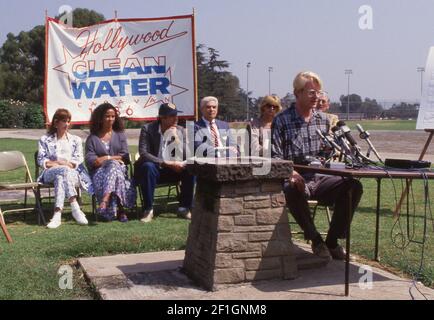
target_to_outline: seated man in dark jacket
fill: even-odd
[[[168,183],[181,181],[180,200],[178,211],[178,215],[191,220],[191,214],[190,210],[192,205],[195,177],[189,174],[186,169],[184,160],[185,150],[185,131],[182,127],[177,125],[178,118],[177,114],[182,111],[177,110],[175,105],[170,103],[163,103],[159,109],[159,116],[158,120],[144,125],[141,130],[139,142],[139,151],[140,157],[135,166],[135,178],[137,183],[140,184],[144,202],[144,217],[140,220],[143,222],[150,222],[153,217],[153,205],[154,193],[157,183]]]

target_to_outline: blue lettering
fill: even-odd
[[[149,79],[150,85],[150,91],[151,95],[157,94],[157,91],[159,91],[163,94],[169,94],[169,90],[167,88],[170,84],[169,79],[165,78],[151,78]]]
[[[144,68],[145,74],[151,74],[152,72],[153,69],[155,73],[160,74],[165,74],[166,72],[166,66],[164,65],[160,66],[158,65],[156,66],[147,66]]]
[[[125,85],[129,85],[130,81],[128,80],[113,80],[113,86],[118,86],[119,88],[119,96],[125,96]]]
[[[101,71],[90,70],[89,73],[89,77],[104,77],[113,76],[117,76],[121,75],[121,71],[112,69],[105,69]]]
[[[74,98],[75,99],[81,99],[82,94],[84,91],[86,98],[90,99],[91,98],[92,98],[95,86],[95,82],[90,82],[88,87],[87,82],[80,82],[77,88],[77,82],[72,82],[71,84],[73,92]]]
[[[82,80],[83,80],[87,78],[87,72],[80,73],[78,72],[73,72],[73,74],[77,79]]]
[[[132,95],[135,96],[144,96],[149,94],[147,89],[148,79],[132,79],[131,81],[132,91]]]
[[[136,72],[138,76],[139,75],[145,74],[144,70],[140,67],[130,68],[128,67],[123,69],[122,75],[128,75],[129,73]]]
[[[102,94],[107,94],[111,97],[115,97],[116,95],[112,87],[109,82],[110,81],[101,81],[95,94],[94,98],[100,98]]]
[[[117,69],[111,68],[104,69],[100,71],[97,71],[93,69],[89,70],[88,78],[102,77],[119,76],[128,75],[131,73],[136,73],[137,75],[141,75],[152,74],[152,72],[159,74],[166,74],[166,66],[164,65],[162,66],[148,66],[141,68],[140,66],[136,67],[125,67],[122,71]],[[74,76],[79,79],[83,79],[87,78],[87,72],[82,73],[74,72]]]
[[[97,84],[93,81],[89,82],[73,82],[71,83],[74,99],[82,99],[83,93],[87,99],[98,98],[104,95],[107,95],[111,97],[122,96],[126,96],[127,94],[126,90],[129,85],[131,85],[131,92],[132,96],[140,96],[155,95],[159,93],[164,94],[170,94],[169,88],[170,82],[168,78],[162,77],[152,78],[134,79],[130,80],[126,79],[116,79],[111,82],[109,81],[102,81]],[[97,85],[97,88],[95,92],[95,85]]]

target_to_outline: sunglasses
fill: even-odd
[[[265,107],[268,109],[273,109],[277,110],[278,108],[278,106],[267,104]]]

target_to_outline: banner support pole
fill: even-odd
[[[198,121],[199,116],[198,103],[199,105],[198,96],[198,86],[197,81],[198,83],[197,65],[196,44],[195,34],[196,32],[195,23],[195,19],[196,11],[194,7],[192,9],[192,30],[193,44],[193,48],[194,72],[194,81],[195,89],[194,87],[195,93],[195,107],[194,105],[195,111],[195,121]]]

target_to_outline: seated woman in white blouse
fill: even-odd
[[[76,187],[79,186],[83,189],[91,193],[93,192],[90,178],[83,164],[84,159],[83,154],[82,139],[67,132],[71,121],[71,113],[65,109],[58,109],[55,113],[52,121],[46,135],[42,136],[39,141],[38,156],[37,160],[38,164],[43,170],[37,180],[44,183],[53,183],[55,192],[55,205],[53,217],[47,227],[53,229],[59,227],[61,223],[61,214],[63,209],[65,198],[67,198],[71,206],[73,218],[81,225],[87,225],[88,223],[85,215],[81,210],[76,198],[77,196]]]

